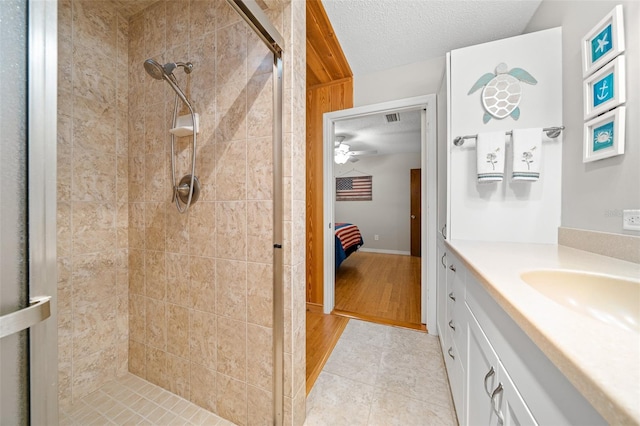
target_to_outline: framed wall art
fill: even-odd
[[[622,154],[624,154],[625,134],[625,107],[622,106],[595,118],[585,123],[584,128],[583,162],[590,162]]]
[[[614,9],[601,20],[582,40],[582,49],[583,77],[589,76],[603,65],[623,52],[625,49],[623,21],[623,9],[622,5],[617,5]]]
[[[584,119],[587,120],[612,109],[620,105],[626,101],[625,92],[625,56],[621,55],[584,80],[583,88],[584,112]]]

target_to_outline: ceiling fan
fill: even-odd
[[[372,155],[377,153],[377,150],[369,150],[351,151],[350,146],[347,144],[343,143],[345,136],[336,136],[334,144],[334,161],[338,164],[345,164],[347,161],[352,162],[356,162],[360,160],[355,156],[364,155]]]

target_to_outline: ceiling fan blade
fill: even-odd
[[[349,151],[348,154],[351,155],[370,155],[377,154],[378,151],[376,150],[364,150],[360,151]]]

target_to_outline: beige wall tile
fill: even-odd
[[[186,399],[190,399],[190,362],[186,359],[171,354],[167,354],[166,362],[167,364],[167,389],[179,396]]]
[[[146,378],[146,347],[143,343],[133,340],[129,340],[129,371],[143,378]]]
[[[217,319],[215,315],[210,313],[195,310],[191,310],[190,314],[189,333],[190,357],[191,361],[215,371],[217,366]]]
[[[189,311],[187,308],[172,304],[167,304],[167,351],[170,353],[183,358],[188,358],[190,353],[189,348]]]
[[[244,200],[246,197],[247,176],[246,155],[246,140],[236,140],[232,142],[218,142],[216,145],[216,157],[217,161],[216,172],[216,196],[218,201],[231,201]]]
[[[217,255],[219,258],[240,260],[247,260],[247,233],[246,229],[247,225],[247,213],[246,202],[242,201],[236,202],[220,202],[216,203],[216,219],[217,241]]]
[[[166,203],[145,203],[145,249],[148,250],[164,252],[165,248],[166,223],[165,214]]]
[[[73,364],[72,389],[72,396],[74,400],[81,398],[94,391],[109,381],[115,379],[115,366],[116,356],[115,347],[110,349],[92,354],[85,357],[74,360]]]
[[[167,293],[167,301],[174,304],[189,307],[190,301],[189,293],[190,281],[190,272],[189,255],[172,253],[166,252],[166,259]]]
[[[73,289],[73,305],[77,308],[83,305],[94,303],[112,297],[116,294],[116,251],[109,251],[90,254],[74,256],[72,269]]]
[[[264,327],[271,327],[273,320],[273,311],[272,307],[273,293],[272,286],[268,285],[273,281],[273,268],[271,264],[251,263],[247,263],[247,321],[250,323],[260,325]]]
[[[74,109],[73,124],[73,139],[74,147],[79,146],[89,150],[92,150],[112,155],[116,153],[114,140],[116,140],[116,109],[115,105],[106,104],[79,96],[73,96]]]
[[[166,326],[166,304],[162,301],[150,298],[145,298],[146,320],[146,338],[145,343],[149,346],[163,351],[166,350],[167,333]]]
[[[246,338],[247,334],[246,329],[246,323],[221,316],[217,316],[217,371],[225,375],[244,381],[246,378],[246,365],[247,355]]]
[[[73,358],[75,363],[78,360],[100,351],[110,350],[115,347],[117,326],[116,321],[117,304],[115,296],[92,304],[83,304],[74,309],[73,322]]]
[[[183,214],[179,213],[173,202],[168,202],[166,208],[166,243],[165,245],[167,252],[188,254],[189,250],[189,220],[190,214]]]
[[[246,81],[247,77],[247,72],[246,68],[247,62],[247,28],[245,22],[239,22],[228,26],[220,28],[217,32],[216,56],[217,60],[217,85],[225,84],[232,80],[239,80]]]
[[[72,202],[72,226],[74,250],[74,254],[90,253],[99,251],[114,250],[116,245],[115,213],[116,213],[115,205],[107,203],[79,202]]]
[[[273,415],[272,392],[271,392],[248,385],[247,388],[247,405],[249,408],[247,422],[248,426],[267,426],[273,424]]]
[[[246,321],[247,309],[247,266],[246,262],[223,260],[218,260],[216,264],[216,314],[244,321]]]
[[[189,253],[193,255],[200,256],[214,257],[216,254],[216,238],[217,234],[215,218],[216,218],[216,205],[212,202],[199,202],[190,209],[189,218]]]
[[[247,424],[247,386],[245,382],[237,380],[222,374],[217,374],[217,412],[223,417],[230,420],[236,424],[241,426]]]
[[[166,16],[170,17],[166,23],[166,37],[167,49],[175,46],[187,44],[189,42],[190,18],[190,1],[182,1],[170,0],[166,2]],[[174,59],[178,61],[183,59]]]
[[[129,333],[130,339],[143,344],[146,340],[146,303],[145,299],[142,295],[130,294],[129,297]]]
[[[144,250],[130,249],[129,252],[129,263],[128,267],[129,271],[129,290],[130,294],[141,295],[145,295],[145,281],[144,272],[145,257]]]
[[[216,375],[215,371],[195,363],[191,363],[190,368],[190,400],[194,403],[204,408],[213,412],[217,412],[217,396]]]
[[[250,166],[247,171],[247,198],[251,200],[271,200],[273,195],[272,189],[273,185],[273,161],[272,142],[271,137],[265,138],[249,139],[247,142],[247,162]]]
[[[215,313],[216,301],[216,292],[215,273],[216,265],[214,259],[195,256],[190,256],[191,283],[190,290],[191,308],[211,313]]]
[[[166,294],[166,279],[165,256],[164,252],[147,250],[145,252],[145,295],[148,297],[159,300],[165,300]]]
[[[166,20],[165,1],[159,1],[148,8],[143,12],[145,17],[145,30],[144,34],[145,46],[147,56],[153,56],[165,51],[166,47]]]
[[[272,329],[251,324],[247,324],[247,380],[248,384],[256,386],[266,390],[272,389],[273,363],[273,338]]]
[[[167,383],[167,353],[160,349],[150,346],[146,346],[146,358],[145,363],[147,379],[150,382],[162,387],[166,387]]]
[[[72,273],[72,266],[70,258],[58,257],[57,262],[57,302],[58,312],[62,312],[71,311],[72,307],[72,283],[71,279]]]

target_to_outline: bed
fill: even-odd
[[[358,250],[363,244],[363,240],[360,231],[356,225],[349,223],[335,223],[335,269],[337,270],[342,262],[346,259],[354,252]]]

